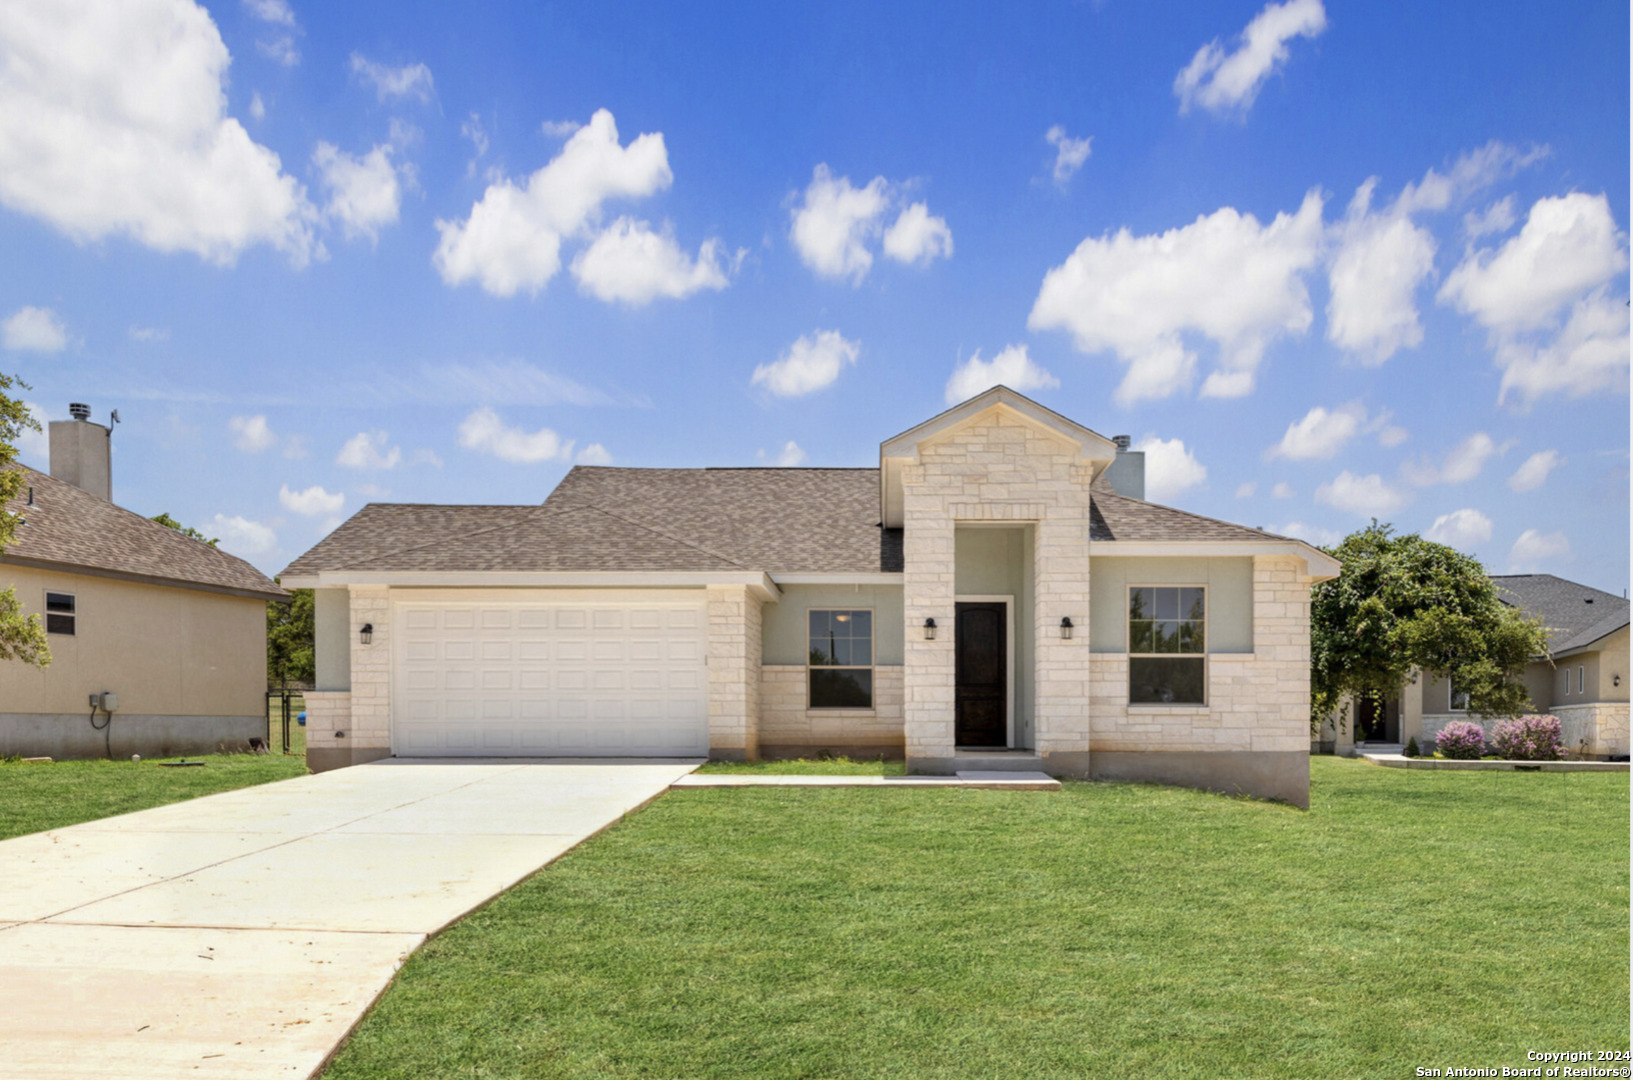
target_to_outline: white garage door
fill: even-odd
[[[471,601],[393,601],[393,751],[402,756],[695,756],[707,753],[706,609],[702,600],[537,599],[536,594],[506,592]]]

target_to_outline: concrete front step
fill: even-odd
[[[1022,751],[998,751],[992,752],[970,751],[958,751],[952,759],[954,770],[960,775],[968,771],[991,772],[1045,772],[1044,761],[1038,754]]]

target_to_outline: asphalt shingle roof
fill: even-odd
[[[895,572],[902,570],[902,531],[879,527],[879,470],[781,468],[654,469],[577,466],[540,506],[462,506],[371,503],[288,567],[284,574],[302,575],[328,571],[759,571],[773,574]],[[1248,541],[1286,538],[1122,496],[1098,485],[1091,491],[1091,540],[1157,540]]]
[[[1492,576],[1501,600],[1538,618],[1548,631],[1550,652],[1557,654],[1590,644],[1629,624],[1629,599],[1548,574]]]
[[[5,509],[24,518],[0,560],[60,566],[67,570],[92,570],[154,580],[264,596],[270,599],[287,599],[287,592],[246,561],[102,499],[64,481],[21,465],[15,468],[26,475],[24,491]],[[33,488],[34,505],[27,505],[28,487]]]

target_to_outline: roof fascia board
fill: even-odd
[[[775,601],[780,598],[780,589],[769,575],[756,571],[717,572],[713,571],[552,571],[530,572],[480,571],[389,571],[333,570],[285,577],[290,587],[321,588],[369,585],[404,587],[521,588],[704,588],[710,585],[741,585],[749,587],[763,600]]]
[[[1591,640],[1548,654],[1552,659],[1559,659],[1569,657],[1588,652],[1602,651],[1601,645],[1609,638],[1627,628],[1628,624],[1624,622],[1622,625],[1611,629]]]
[[[0,563],[44,571],[111,579],[140,584],[183,589],[239,597],[285,602],[291,598],[285,589],[257,590],[100,568],[65,562],[9,555],[0,556]]]
[[[778,585],[840,585],[851,584],[875,586],[881,585],[898,586],[903,584],[905,575],[901,572],[850,573],[837,572],[833,573],[781,573],[772,575]]]
[[[1090,541],[1090,556],[1187,557],[1219,557],[1265,555],[1291,555],[1302,559],[1310,576],[1319,581],[1335,579],[1341,572],[1341,564],[1335,559],[1300,540],[1267,541]]]

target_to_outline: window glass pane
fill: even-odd
[[[813,644],[819,636],[825,643],[830,629],[830,612],[823,610],[811,610],[809,614],[809,633]]]
[[[847,638],[838,638],[834,644],[835,664],[842,666],[854,666],[857,662],[854,658],[853,648],[854,642]]]
[[[1193,620],[1200,620],[1204,619],[1205,591],[1198,586],[1179,589],[1179,618]]]
[[[1153,589],[1155,605],[1155,618],[1167,620],[1180,618],[1179,605],[1179,590],[1174,588]]]
[[[1454,685],[1449,685],[1449,709],[1456,711],[1465,711],[1468,707],[1468,694],[1457,689]]]
[[[866,669],[813,669],[809,672],[810,684],[810,708],[872,708],[873,672]]]
[[[1130,704],[1204,704],[1204,660],[1200,658],[1130,658]]]
[[[1180,624],[1180,630],[1179,651],[1183,653],[1201,653],[1206,651],[1204,637],[1204,623],[1200,621],[1185,621]]]
[[[70,613],[75,612],[75,597],[70,594],[47,592],[45,595],[47,611]]]
[[[1148,620],[1154,617],[1154,606],[1152,598],[1152,590],[1148,588],[1132,588],[1130,592],[1130,619]]]
[[[1143,620],[1130,623],[1130,635],[1128,649],[1129,653],[1149,653],[1155,651],[1155,642],[1154,623]]]
[[[1156,634],[1155,647],[1152,651],[1159,653],[1178,653],[1179,649],[1179,628],[1180,624],[1176,621],[1161,621],[1154,624]]]
[[[872,631],[872,612],[864,610],[853,612],[853,634],[858,638],[865,638],[871,641]]]
[[[70,635],[75,635],[75,616],[48,612],[45,621],[45,628],[48,633]]]
[[[872,658],[871,641],[858,639],[851,642],[852,658],[852,663],[859,666],[870,666],[873,662]]]

